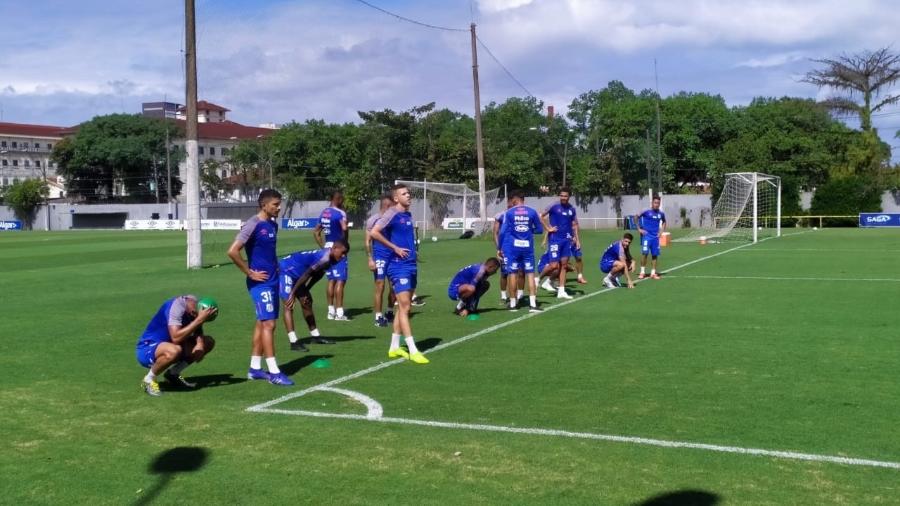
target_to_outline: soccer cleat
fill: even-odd
[[[560,299],[573,299],[573,296],[570,295],[564,291],[562,292],[558,292],[557,294],[557,298]]]
[[[268,382],[274,385],[287,386],[293,386],[294,382],[287,376],[284,373],[280,372],[279,373],[271,374],[270,372]]]
[[[411,300],[411,305],[414,306],[423,306],[427,303],[423,301],[418,297],[413,297]]]
[[[609,278],[607,277],[603,279],[603,284],[608,288],[616,288],[616,284]]]
[[[330,313],[327,313],[327,319],[329,320],[333,320],[335,319],[335,315],[336,314],[328,312]]]
[[[197,384],[192,382],[187,381],[183,376],[172,373],[167,370],[164,374],[164,376],[169,383],[180,386],[186,388],[196,388]]]
[[[530,306],[529,309],[529,313],[542,313],[543,311],[543,310],[536,306]]]
[[[620,281],[619,277],[613,277],[612,280],[616,288],[621,287],[622,287],[621,281]]]
[[[645,279],[647,277],[645,273],[644,274],[643,272],[638,275],[638,279]]]
[[[320,336],[315,336],[317,337],[310,337],[309,340],[312,343],[317,344],[321,344],[326,345],[335,344],[335,341],[331,340],[325,338]]]
[[[547,277],[542,284],[540,286],[544,289],[548,291],[554,292],[557,290],[551,285],[549,277],[548,279]]]
[[[657,280],[661,279],[659,275],[655,273],[652,273],[650,276],[651,279]]]
[[[389,323],[387,319],[383,316],[381,316],[375,320],[375,326],[378,327],[387,327]]]
[[[409,359],[409,354],[405,349],[401,348],[396,348],[388,351],[388,358],[400,358]]]
[[[386,319],[388,323],[392,323],[394,319],[394,312],[391,310],[389,310],[385,312],[385,319]]]
[[[261,369],[257,369],[249,368],[247,376],[248,380],[269,380],[269,373]]]
[[[298,340],[298,341],[291,343],[290,344],[290,349],[293,351],[299,351],[308,352],[309,350],[302,341]]]
[[[146,393],[151,396],[158,397],[162,395],[162,393],[158,384],[156,381],[152,381],[148,382],[142,379],[141,384],[141,389]]]
[[[350,321],[350,318],[347,316],[343,314],[339,315],[335,315],[333,319],[336,321]]]
[[[427,364],[430,362],[421,352],[417,352],[409,355],[409,360],[417,364]]]

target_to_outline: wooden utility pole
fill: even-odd
[[[485,180],[485,169],[482,134],[482,128],[479,84],[477,54],[477,45],[476,26],[474,22],[470,25],[471,37],[473,78],[474,88],[475,114],[476,138],[477,163],[480,218],[482,222],[482,231],[486,230],[487,220]]]
[[[185,26],[186,104],[186,141],[185,145],[187,156],[185,180],[187,211],[187,268],[193,269],[202,267],[202,247],[200,221],[199,174],[198,145],[197,88],[196,47],[195,18],[195,0],[185,0]]]

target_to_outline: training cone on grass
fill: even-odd
[[[469,314],[467,317],[467,319],[471,321],[475,321],[480,319],[480,317],[478,314],[474,313],[473,314]]]
[[[321,369],[328,368],[331,366],[330,362],[328,359],[324,358],[320,358],[313,362],[312,367]]]

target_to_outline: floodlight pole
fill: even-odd
[[[187,153],[185,181],[186,185],[187,221],[187,267],[191,269],[200,268],[202,264],[202,249],[200,223],[198,139],[197,94],[196,44],[195,21],[195,0],[185,0],[185,30],[186,100],[186,141],[185,146]]]
[[[479,206],[480,218],[482,222],[482,230],[484,230],[487,218],[486,213],[485,169],[482,133],[482,125],[480,99],[479,79],[478,74],[477,49],[476,23],[470,24],[471,37],[472,59],[475,111],[476,141],[479,201]]]

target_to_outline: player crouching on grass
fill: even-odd
[[[325,274],[327,270],[337,265],[345,259],[349,248],[348,244],[342,240],[335,240],[330,247],[320,249],[296,252],[283,258],[279,264],[279,294],[284,306],[283,320],[288,334],[291,350],[298,351],[309,351],[297,337],[294,324],[293,311],[295,300],[299,300],[302,311],[310,333],[310,342],[320,344],[334,344],[334,341],[323,338],[318,331],[312,307],[313,302],[310,290]]]
[[[632,234],[626,232],[621,240],[613,242],[604,252],[600,261],[600,267],[601,271],[607,274],[603,281],[604,285],[609,288],[615,288],[621,286],[618,281],[618,276],[624,273],[627,283],[627,288],[635,288],[630,274],[635,268],[635,262],[631,256],[629,248],[633,238]]]
[[[494,257],[490,257],[483,264],[477,263],[460,269],[451,281],[448,288],[448,295],[451,300],[459,301],[456,307],[455,313],[464,317],[476,312],[480,298],[487,292],[490,286],[487,278],[497,272],[500,267],[500,261]]]
[[[136,345],[136,355],[138,362],[150,370],[141,382],[141,389],[151,396],[158,396],[162,394],[155,378],[162,373],[170,384],[193,389],[197,385],[189,382],[180,375],[184,369],[193,363],[202,361],[205,356],[213,350],[215,343],[212,337],[204,334],[202,324],[215,319],[218,309],[215,301],[209,298],[199,300],[193,295],[183,295],[166,300],[151,320]]]

